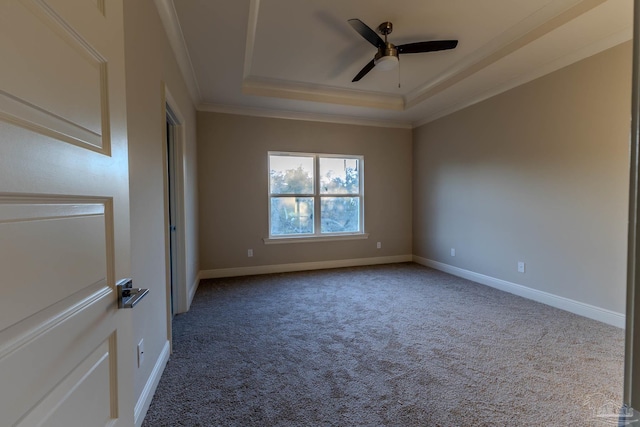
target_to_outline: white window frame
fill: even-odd
[[[266,244],[283,243],[346,240],[367,239],[369,234],[365,233],[364,210],[364,155],[292,152],[270,151],[267,154],[268,171],[267,182],[268,210],[268,231],[269,237],[263,239]],[[292,194],[272,195],[270,187],[271,156],[313,157],[314,194]],[[314,198],[314,234],[308,234],[271,235],[271,204],[273,198],[294,196]],[[329,194],[323,195],[320,190],[320,158],[333,158],[358,159],[358,165],[359,193],[339,194]],[[359,217],[360,231],[354,232],[321,233],[321,201],[323,197],[359,197],[360,201]]]

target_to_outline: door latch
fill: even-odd
[[[118,296],[118,308],[133,308],[149,291],[148,289],[134,288],[132,286],[132,278],[126,278],[118,281],[116,285]]]

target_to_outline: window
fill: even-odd
[[[295,237],[306,237],[363,234],[363,156],[269,152],[270,238]]]

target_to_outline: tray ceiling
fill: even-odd
[[[393,1],[349,0],[236,0],[232,2],[219,0],[155,1],[196,106],[201,110],[386,126],[413,127],[449,113],[631,39],[633,2],[629,0],[486,0],[479,2],[464,0],[397,0]],[[349,18],[359,18],[374,30],[381,22],[392,21],[394,28],[388,40],[396,45],[425,40],[458,39],[458,48],[446,51],[401,55],[399,69],[388,71],[374,69],[359,82],[350,81],[377,51],[346,23]]]

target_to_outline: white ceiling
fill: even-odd
[[[265,116],[402,127],[414,127],[536,78],[632,38],[633,0],[308,0],[156,0],[156,4],[195,104],[201,110]],[[375,68],[359,82],[352,83],[352,79],[377,51],[346,22],[357,17],[374,29],[383,21],[392,21],[394,28],[388,39],[395,45],[425,40],[456,39],[460,42],[455,50],[417,54],[401,55],[399,70],[381,71]]]

